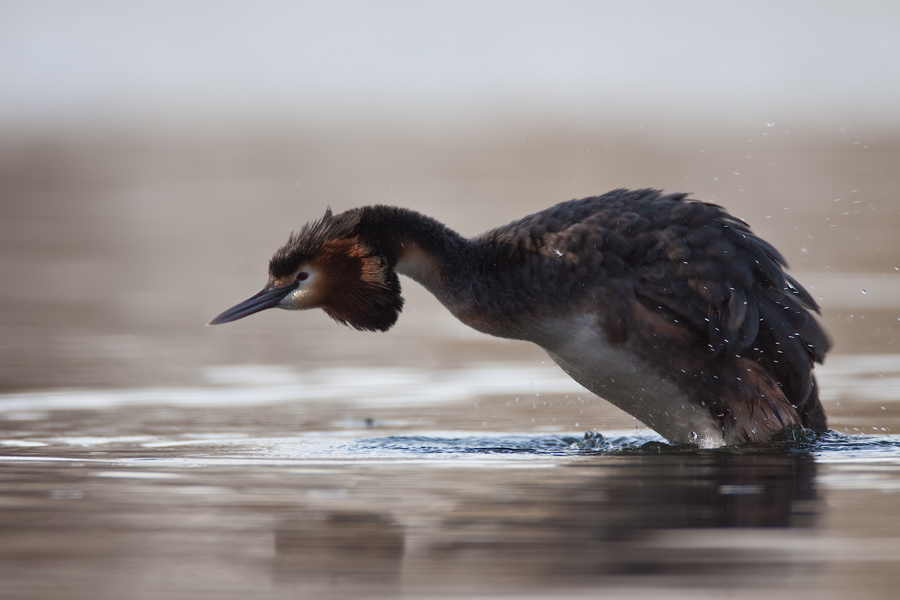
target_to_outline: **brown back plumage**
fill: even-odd
[[[635,317],[633,309],[627,308],[629,297],[671,322],[679,324],[679,334],[693,344],[694,369],[720,364],[723,358],[752,360],[772,380],[767,386],[777,385],[789,407],[796,406],[804,425],[820,431],[826,428],[812,373],[813,362],[821,362],[830,347],[829,339],[810,313],[820,308],[798,282],[784,272],[785,260],[775,248],[753,234],[746,223],[730,215],[719,206],[688,199],[685,194],[664,195],[654,190],[617,190],[601,196],[566,202],[484,234],[480,239],[513,263],[532,262],[529,272],[521,279],[515,269],[508,272],[500,287],[517,287],[516,279],[530,292],[531,304],[546,304],[548,294],[561,303],[576,302],[599,289],[616,289],[622,306],[609,325],[614,335],[627,336],[635,324],[624,322]]]

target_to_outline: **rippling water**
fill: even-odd
[[[897,385],[878,399],[886,404],[878,435],[831,432],[817,438],[799,432],[782,447],[703,451],[670,445],[648,430],[538,432],[527,424],[540,396],[563,408],[573,384],[550,373],[545,377],[500,364],[446,372],[381,371],[298,373],[289,369],[217,368],[208,374],[220,387],[23,393],[0,396],[3,432],[0,444],[0,572],[8,598],[50,597],[63,586],[72,598],[249,597],[528,595],[575,597],[598,594],[755,597],[762,588],[771,596],[845,597],[861,590],[891,598],[900,548],[900,436],[883,432],[897,425]],[[863,370],[859,357],[844,359],[822,374],[833,392],[848,402],[856,389],[862,399],[900,360],[883,354],[877,374]],[[472,418],[473,400],[486,412],[520,420],[520,433],[494,429]],[[463,430],[440,430],[424,415],[438,406]],[[532,393],[528,407],[508,399]],[[367,381],[365,392],[350,381]]]

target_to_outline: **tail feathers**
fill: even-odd
[[[818,390],[817,383],[814,377],[811,380],[810,394],[800,412],[801,420],[802,425],[818,433],[823,433],[828,430],[827,420],[824,409],[818,396]]]
[[[737,376],[732,384],[720,394],[721,404],[717,409],[723,417],[724,436],[727,443],[735,445],[750,443],[769,443],[773,437],[786,429],[799,425],[821,433],[827,430],[827,420],[818,396],[814,378],[812,378],[809,393],[804,404],[800,406],[793,405],[780,386],[770,374],[756,362],[748,359],[741,359],[736,364]]]

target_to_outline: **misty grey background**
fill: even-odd
[[[792,117],[818,120],[827,128],[862,123],[896,127],[900,102],[900,7],[894,2],[676,2],[502,1],[408,2],[402,1],[270,2],[57,2],[4,0],[0,6],[0,118],[5,126],[39,126],[47,123],[145,119],[312,118],[367,115],[400,119],[495,113],[502,118],[540,117],[555,119],[609,118],[612,113],[627,111],[658,119],[689,120]]]

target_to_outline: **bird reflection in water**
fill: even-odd
[[[694,454],[606,456],[601,461],[589,458],[541,471],[541,476],[504,482],[505,478],[491,477],[491,485],[481,485],[479,474],[449,474],[439,482],[409,482],[406,490],[424,501],[414,509],[384,506],[381,512],[321,511],[283,519],[276,530],[277,578],[282,584],[323,586],[352,591],[355,585],[376,581],[387,591],[402,583],[405,591],[502,587],[526,590],[530,584],[602,583],[604,578],[633,575],[662,575],[684,579],[707,574],[739,578],[753,576],[746,564],[757,564],[766,569],[768,581],[773,584],[797,566],[779,546],[780,531],[811,529],[816,518],[815,462],[807,453],[747,453],[699,452]],[[762,533],[746,548],[732,543],[734,528],[755,528]],[[428,488],[441,488],[428,505]]]

